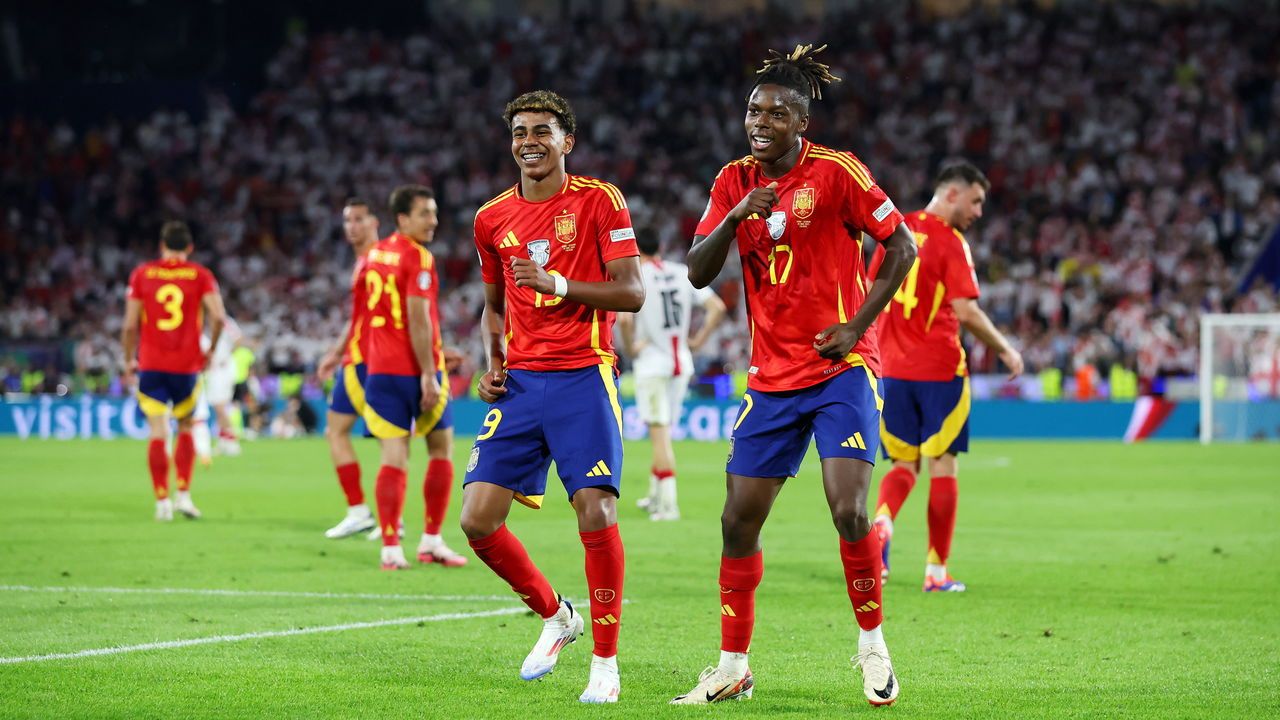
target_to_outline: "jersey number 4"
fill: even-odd
[[[918,291],[918,278],[920,262],[918,256],[914,261],[903,283],[893,296],[893,301],[901,305],[904,319],[910,319],[913,311],[919,304]],[[915,232],[915,237],[918,247],[922,247],[928,237],[925,233]]]
[[[388,300],[394,327],[401,330],[404,326],[401,298],[394,275],[388,274],[384,277],[375,270],[370,269],[365,276],[365,282],[368,295],[367,307],[370,312],[374,311],[385,293]],[[380,327],[386,325],[386,318],[380,315],[371,318],[371,327]]]

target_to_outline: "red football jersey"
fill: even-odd
[[[369,374],[416,376],[422,372],[414,353],[408,327],[407,297],[424,297],[434,306],[434,258],[426,248],[412,239],[397,232],[377,243],[368,253],[364,275],[368,321],[368,354],[365,360]],[[438,314],[433,308],[433,351],[438,367],[443,367]]]
[[[205,364],[200,342],[203,326],[203,299],[206,294],[218,292],[218,285],[212,273],[200,264],[180,259],[161,259],[142,264],[132,271],[126,297],[139,301],[142,305],[140,338],[138,356],[139,370],[186,374],[200,372]]]
[[[738,225],[736,237],[741,257],[752,338],[752,357],[747,386],[760,391],[775,392],[810,387],[852,367],[864,365],[877,374],[881,373],[874,324],[842,361],[824,360],[812,346],[817,334],[836,322],[847,322],[865,302],[867,284],[860,233],[865,232],[878,241],[888,238],[903,218],[857,157],[803,140],[798,163],[781,178],[764,177],[758,162],[750,156],[726,165],[716,178],[707,208],[695,235],[708,236],[752,189],[776,182],[780,202],[768,219],[755,215]]]
[[[368,295],[365,275],[367,268],[367,254],[356,257],[352,278],[352,305],[349,329],[349,340],[341,360],[342,365],[365,363],[369,350],[369,321],[371,316],[368,305]]]
[[[959,321],[950,302],[956,298],[979,298],[979,287],[970,251],[962,234],[936,215],[922,211],[908,215],[906,222],[913,232],[919,248],[919,254],[903,284],[878,321],[882,359],[886,378],[922,381],[944,381],[967,374],[964,351],[959,339]],[[883,248],[877,251],[872,267],[877,269],[883,257]]]
[[[477,210],[474,231],[484,282],[504,286],[508,368],[538,371],[569,370],[601,364],[616,365],[612,333],[615,314],[514,284],[511,262],[514,257],[531,258],[551,274],[586,282],[602,282],[609,279],[605,264],[619,258],[638,256],[633,227],[624,197],[618,188],[604,181],[568,174],[558,194],[538,204],[523,199],[517,185],[494,198]]]

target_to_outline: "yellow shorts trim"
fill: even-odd
[[[365,393],[356,369],[356,365],[353,363],[347,365],[343,368],[344,376],[344,388],[348,398],[357,415],[363,415],[366,404]]]
[[[172,408],[172,414],[175,419],[186,419],[194,413],[196,404],[202,389],[202,378],[198,377],[190,395],[181,401],[174,404]],[[145,417],[162,417],[170,413],[169,404],[146,395],[139,391],[135,392],[139,406]]]
[[[168,404],[155,399],[143,394],[141,391],[136,391],[136,395],[139,407],[146,417],[158,417],[167,415],[169,410]]]
[[[392,439],[408,437],[410,433],[409,429],[400,427],[380,416],[372,406],[365,404],[362,415],[371,434],[377,439]]]
[[[904,441],[889,432],[882,417],[880,425],[880,430],[882,445],[891,460],[904,462],[917,462],[920,457],[920,448]]]
[[[964,377],[962,393],[955,407],[944,419],[938,432],[925,440],[921,445],[920,452],[927,457],[940,457],[945,454],[962,430],[970,415],[971,403],[970,380]]]
[[[519,493],[514,493],[514,500],[525,506],[535,510],[541,509],[545,495],[526,496]]]
[[[617,426],[619,437],[622,438],[622,410],[619,401],[617,387],[614,381],[612,365],[600,364],[598,368],[608,396],[613,412]]]

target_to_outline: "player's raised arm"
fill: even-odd
[[[737,205],[727,212],[717,226],[708,235],[696,235],[686,261],[689,268],[689,280],[697,288],[707,287],[716,277],[724,266],[729,248],[736,236],[736,232],[740,223],[755,214],[765,217],[770,215],[779,198],[776,181],[764,187],[754,189],[739,201]],[[712,199],[708,207],[708,214],[715,213],[717,204],[716,192],[713,188]]]
[[[638,257],[632,256],[610,260],[605,266],[610,279],[602,282],[590,282],[571,280],[559,275],[552,276],[530,258],[512,258],[513,276],[518,287],[530,287],[541,293],[565,298],[601,310],[623,312],[638,312],[643,304],[645,295]]]

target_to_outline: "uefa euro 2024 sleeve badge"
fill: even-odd
[[[550,251],[550,241],[546,239],[539,239],[528,242],[527,247],[529,257],[540,267],[545,268],[549,261]]]

